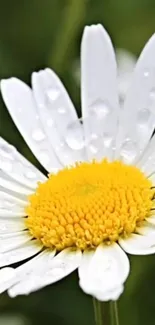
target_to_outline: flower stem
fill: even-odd
[[[112,303],[111,301],[111,317],[113,320],[113,321],[112,325],[119,325],[119,319],[118,310],[117,301],[113,301]]]
[[[94,298],[93,297],[93,301],[95,320],[95,324],[98,325],[119,325],[119,320],[118,313],[117,302],[116,301],[110,302],[101,302]]]
[[[55,66],[58,72],[60,73],[63,68],[64,64],[64,61],[66,65],[66,58],[70,56],[71,50],[73,46],[73,43],[76,38],[76,37],[81,29],[81,26],[83,26],[86,12],[87,4],[88,0],[68,0],[64,11],[64,15],[62,19],[62,22],[59,23],[60,27],[59,32],[56,38],[56,42],[54,47],[54,51],[52,57],[52,66]],[[70,63],[70,59],[68,62]]]

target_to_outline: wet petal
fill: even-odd
[[[27,160],[17,151],[15,147],[6,142],[5,140],[0,137],[0,166],[1,170],[7,174],[15,181],[21,183],[24,187],[27,186],[31,188],[31,189],[35,189],[39,180],[41,182],[46,180],[46,177],[34,166]]]
[[[47,252],[45,256],[43,261],[39,261],[39,257],[36,261],[36,266],[34,262],[35,268],[28,275],[22,276],[21,281],[16,284],[11,288],[9,290],[9,295],[12,297],[23,294],[29,294],[29,293],[40,289],[48,285],[56,282],[60,280],[65,277],[72,272],[79,266],[81,259],[81,252],[78,250],[74,251],[70,249],[65,249],[55,257],[50,258],[50,253]],[[22,267],[24,271],[24,264]],[[17,270],[18,274],[19,274],[18,268]],[[39,266],[40,263],[40,268]]]
[[[154,254],[155,252],[155,236],[151,235],[143,235],[133,234],[128,238],[124,239],[120,239],[119,242],[120,246],[124,249],[123,250],[130,254],[135,255],[145,255]]]
[[[31,240],[24,244],[20,247],[18,247],[10,251],[3,253],[0,254],[0,267],[6,266],[9,265],[16,263],[35,255],[36,254],[42,249],[42,246],[38,240]]]
[[[117,157],[122,159],[126,163],[132,164],[136,162],[139,158],[149,141],[152,135],[155,126],[154,111],[155,98],[154,77],[154,67],[155,45],[155,35],[153,35],[145,46],[137,62],[130,87],[127,93],[126,98],[122,112],[119,131],[117,141]]]
[[[24,218],[17,219],[13,218],[0,218],[0,237],[2,233],[3,234],[12,233],[16,232],[26,229],[26,224],[25,226]]]
[[[104,28],[99,24],[97,25],[87,26],[85,28],[82,40],[81,53],[81,67],[82,83],[81,87],[82,93],[82,114],[84,118],[84,127],[86,140],[88,143],[87,152],[89,159],[94,158],[103,158],[104,156],[112,158],[113,154],[113,149],[117,128],[117,119],[119,110],[117,86],[117,71],[115,53],[110,39]],[[87,118],[89,116],[92,118]]]
[[[12,250],[21,246],[27,242],[28,242],[33,238],[31,237],[28,231],[22,231],[24,232],[20,232],[13,236],[14,237],[10,236],[5,238],[0,238],[0,253],[6,252]]]
[[[4,101],[14,122],[18,128],[22,135],[24,139],[36,157],[44,167],[46,169],[50,172],[51,171],[56,171],[62,167],[58,160],[53,151],[48,138],[46,137],[42,123],[38,116],[36,105],[33,96],[32,90],[25,84],[21,81],[16,78],[9,78],[11,79],[1,81],[1,90]]]
[[[51,145],[57,156],[63,165],[73,164],[76,161],[82,161],[82,151],[70,147],[65,139],[68,139],[68,132],[70,132],[70,128],[72,128],[73,134],[71,134],[74,138],[74,123],[76,127],[80,127],[80,123],[78,119],[76,111],[66,90],[59,78],[55,73],[55,72],[48,68],[47,68],[38,72],[34,72],[32,75],[32,85],[36,102],[38,108],[38,112],[41,120],[44,126],[45,132],[50,141]]]
[[[100,300],[105,301],[113,299],[116,294],[117,299],[122,292],[122,287],[128,275],[129,271],[129,261],[126,255],[120,247],[116,244],[111,245],[107,246],[101,244],[96,250],[95,252],[91,251],[92,252],[84,252],[81,265],[80,264],[79,271],[80,285],[84,292],[88,293],[97,298],[100,297]]]

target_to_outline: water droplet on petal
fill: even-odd
[[[96,154],[98,152],[99,148],[92,143],[90,143],[88,147],[90,151],[92,154]]]
[[[32,134],[32,136],[34,140],[39,142],[45,139],[45,135],[43,131],[42,130],[38,128],[39,129],[34,130]]]
[[[103,143],[104,147],[109,148],[112,144],[113,140],[113,136],[111,134],[107,133],[103,133]]]
[[[53,101],[57,100],[60,94],[60,91],[56,88],[50,88],[46,91],[46,95],[48,99],[50,102]]]
[[[97,154],[97,153],[102,146],[101,141],[102,143],[101,138],[99,138],[96,134],[94,138],[94,136],[92,137],[91,135],[91,140],[89,141],[88,146],[89,151],[93,154]]]
[[[137,123],[138,121],[139,126],[144,127],[142,126],[146,126],[151,116],[151,113],[149,109],[145,108],[141,110],[138,112],[138,118]]]
[[[134,142],[130,139],[127,138],[123,143],[121,147],[120,156],[123,161],[123,162],[131,164],[129,163],[132,163],[134,161],[138,153],[138,148],[135,142]]]
[[[93,103],[90,107],[90,111],[91,113],[96,115],[97,118],[105,118],[111,113],[112,109],[109,103],[103,100],[97,100],[97,101]]]
[[[150,92],[150,98],[153,100],[155,100],[155,88],[152,88]]]
[[[77,120],[69,124],[66,130],[66,133],[65,138],[66,142],[71,149],[75,150],[79,150],[83,148],[84,148],[85,144],[84,137],[83,126],[79,120]]]
[[[116,262],[114,258],[106,256],[105,255],[102,259],[101,268],[100,272],[104,272],[102,273],[108,272],[112,269],[114,269],[114,267],[116,264]]]
[[[92,141],[94,139],[98,139],[98,135],[96,133],[92,133],[91,136]]]
[[[149,72],[150,71],[146,70],[144,72],[144,77],[147,78],[149,77]]]
[[[59,107],[58,109],[58,113],[61,114],[65,114],[66,112],[66,108],[64,107]]]

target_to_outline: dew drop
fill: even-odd
[[[153,100],[155,100],[155,88],[152,88],[150,92],[150,98]]]
[[[144,72],[144,77],[147,78],[149,77],[149,71],[147,70],[145,71]]]
[[[45,139],[45,135],[43,131],[42,130],[38,128],[39,129],[34,130],[32,134],[32,138],[36,141],[39,142]]]
[[[94,139],[98,139],[98,135],[96,133],[92,133],[91,135],[91,139],[94,140]]]
[[[89,144],[88,149],[89,147],[90,152],[93,154],[97,154],[97,153],[99,149],[98,147],[97,147],[93,144]]]
[[[138,149],[136,143],[132,141],[133,140],[127,138],[122,145],[121,149],[120,154],[121,159],[126,163],[132,163],[135,159],[138,153]]]
[[[101,268],[98,270],[100,274],[103,274],[111,272],[114,270],[116,270],[117,264],[115,259],[111,257],[106,256],[102,259]]]
[[[78,150],[83,149],[85,145],[84,136],[83,127],[80,121],[78,120],[75,121],[69,124],[66,130],[65,140],[69,147],[74,150]]]
[[[56,88],[50,88],[46,91],[46,95],[48,99],[50,102],[53,101],[57,100],[60,94],[60,91]]]
[[[109,148],[111,145],[113,141],[113,136],[112,135],[108,133],[104,133],[103,136],[103,143],[106,148]]]
[[[93,137],[91,135],[91,140],[89,141],[88,146],[89,151],[93,154],[98,154],[96,153],[100,150],[98,149],[101,149],[101,138],[100,140],[96,134],[94,138],[94,134]]]
[[[112,109],[108,102],[107,102],[103,100],[97,100],[97,101],[93,103],[90,107],[90,111],[93,115],[95,114],[97,118],[105,118],[111,113]]]
[[[150,118],[151,114],[150,110],[146,108],[143,109],[138,112],[138,118],[137,123],[138,121],[139,126],[146,126]]]
[[[63,115],[64,114],[66,113],[66,108],[64,107],[59,107],[58,109],[58,113]]]

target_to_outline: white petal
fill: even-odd
[[[77,116],[75,109],[63,85],[57,75],[51,69],[47,68],[47,69],[39,71],[38,73],[34,72],[32,75],[32,84],[34,95],[37,105],[38,109],[38,113],[43,124],[46,133],[56,154],[63,165],[67,165],[73,163],[82,159],[81,152],[80,150],[75,150],[68,146],[66,139],[68,139],[68,132],[70,131],[70,127],[75,125],[79,123],[80,128],[80,123]]]
[[[2,234],[6,234],[8,233],[20,231],[26,229],[26,226],[24,220],[25,222],[24,218],[16,219],[11,219],[13,218],[8,219],[4,218],[0,218],[0,235]]]
[[[152,182],[153,186],[155,186],[155,169],[154,172],[150,175],[148,175],[148,179]]]
[[[96,295],[96,299],[100,301],[107,301],[111,300],[114,301],[118,300],[120,296],[123,292],[124,291],[124,287],[123,285],[119,285],[119,287],[114,289],[114,290],[109,291],[103,295],[103,292],[102,291],[97,293]]]
[[[0,208],[0,218],[6,218],[4,217],[9,218],[18,218],[23,217],[27,215],[25,211],[23,210],[25,209],[17,210],[19,211],[13,210],[15,211],[3,209]]]
[[[155,252],[155,236],[152,235],[148,236],[149,235],[144,236],[136,234],[132,234],[129,238],[119,240],[119,243],[124,250],[128,253],[134,255],[145,255],[154,254]]]
[[[154,109],[155,99],[154,76],[154,67],[155,45],[155,35],[153,35],[146,45],[141,54],[136,66],[131,85],[127,94],[122,113],[122,117],[120,122],[120,126],[119,135],[117,141],[117,157],[120,157],[123,161],[127,163],[131,163],[135,162],[143,151],[151,137],[155,126]]]
[[[0,168],[7,174],[16,181],[20,182],[24,187],[27,186],[33,189],[35,189],[37,185],[38,181],[45,181],[46,177],[34,166],[27,160],[17,151],[15,147],[14,147],[8,143],[3,139],[0,136]]]
[[[106,301],[108,296],[109,300],[113,299],[113,294],[120,293],[122,292],[122,287],[128,275],[129,271],[129,261],[126,255],[122,250],[117,244],[109,245],[111,246],[107,246],[100,244],[95,252],[84,252],[81,265],[80,264],[79,271],[80,285],[84,292],[88,293],[97,298],[100,297],[100,300]]]
[[[40,263],[40,268],[36,263],[36,266],[32,273],[28,276],[22,277],[21,281],[12,287],[9,291],[9,296],[13,297],[20,294],[29,294],[29,293],[40,289],[48,285],[58,281],[65,277],[72,272],[79,266],[81,259],[81,252],[77,250],[78,251],[74,251],[69,249],[66,249],[60,253],[55,257],[51,259],[48,254],[45,256],[44,261],[40,262],[38,258],[38,261],[36,262]]]
[[[118,66],[118,82],[119,94],[121,105],[124,103],[124,100],[126,96],[128,88],[129,88],[131,81],[132,74],[136,63],[136,57],[130,52],[124,49],[117,49],[116,52],[116,58]]]
[[[41,121],[38,119],[37,112],[32,92],[30,88],[25,84],[21,81],[15,78],[10,79],[1,81],[1,90],[4,101],[14,122],[18,128],[28,145],[36,157],[45,168],[49,171],[60,169],[61,165],[55,155],[50,145],[49,141],[45,135],[43,127]]]
[[[21,293],[19,292],[24,289],[22,285],[23,281],[27,283],[27,279],[28,281],[28,286],[27,288],[29,288],[29,281],[31,276],[37,274],[37,272],[41,272],[41,271],[44,267],[46,261],[48,260],[49,261],[53,258],[55,254],[55,250],[44,250],[44,251],[40,253],[36,256],[31,259],[27,262],[16,268],[10,281],[9,282],[9,278],[6,277],[6,282],[5,280],[4,286],[2,286],[0,281],[0,293],[1,293],[10,287],[10,297],[12,293],[12,297]],[[5,270],[9,268],[4,268],[1,270]],[[15,286],[11,288],[14,284]],[[25,295],[26,293],[26,289],[25,290]],[[0,274],[1,276],[1,272],[0,270]]]
[[[4,192],[0,191],[0,218],[5,216],[8,217],[17,217],[26,216],[25,207],[28,203],[29,202],[24,201],[9,194]]]
[[[94,25],[85,27],[82,41],[81,54],[81,65],[82,83],[81,87],[82,93],[82,114],[84,118],[85,135],[88,143],[87,151],[89,158],[96,157],[94,158],[113,157],[113,152],[112,148],[114,144],[117,128],[117,119],[119,111],[117,85],[117,70],[114,50],[110,39],[104,28],[100,25]],[[93,118],[85,118],[90,116]]]
[[[2,191],[0,191],[0,207],[4,209],[8,209],[10,208],[12,209],[17,208],[15,209],[21,208],[19,209],[26,207],[28,202],[26,199],[25,201],[19,198],[9,194]]]
[[[39,274],[44,270],[47,268],[46,263],[49,264],[50,264],[56,253],[56,250],[49,249],[45,249],[40,253],[27,262],[16,268],[17,280],[25,279],[28,276]]]
[[[0,254],[0,267],[6,266],[21,261],[30,257],[38,253],[42,248],[42,246],[38,240],[32,240],[27,243],[23,244],[20,248],[17,248],[7,252],[3,253]]]
[[[15,269],[14,269],[10,267],[7,267],[0,270],[0,293],[1,293],[7,290],[14,282],[15,275],[16,273],[15,274]]]
[[[12,232],[8,233],[10,232],[5,233],[4,231],[4,233],[0,233],[0,240],[8,238],[12,238],[12,241],[14,237],[17,237],[26,232],[25,230],[20,230],[22,231],[16,231]]]
[[[55,250],[50,250],[46,249],[35,257],[30,260],[17,268],[16,267],[14,278],[12,281],[11,286],[9,283],[7,288],[4,290],[9,289],[9,296],[14,297],[18,295],[25,294],[25,295],[30,293],[31,291],[31,287],[32,285],[34,292],[35,290],[35,283],[36,285],[38,284],[34,282],[36,278],[40,277],[41,273],[43,277],[43,271],[45,267],[46,262],[51,262],[56,252]],[[37,287],[36,288],[37,291]]]
[[[155,145],[155,136],[153,136],[150,141],[142,156],[138,162],[137,165],[147,176],[152,176],[152,180],[155,184],[154,172],[155,174],[155,149],[154,151]]]
[[[31,237],[29,233],[30,232],[24,231],[20,233],[18,233],[18,235],[11,237],[3,238],[2,240],[0,237],[0,253],[6,252],[21,246],[25,243],[31,240],[32,239],[32,235]]]
[[[155,215],[152,215],[147,218],[146,219],[148,222],[149,223],[153,225],[155,225]]]
[[[20,194],[28,196],[29,195],[33,193],[33,190],[28,188],[24,187],[18,183],[12,180],[11,179],[10,177],[1,170],[0,171],[0,188],[4,189]]]
[[[149,222],[145,221],[144,221],[141,227],[138,227],[136,230],[136,232],[142,235],[155,235],[155,226]]]

